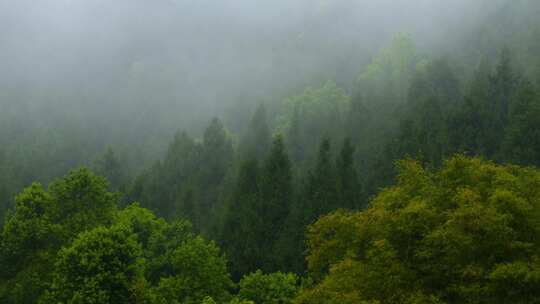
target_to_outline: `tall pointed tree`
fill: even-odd
[[[340,152],[336,160],[336,177],[338,201],[339,207],[351,209],[356,209],[364,207],[365,203],[361,187],[355,165],[354,159],[355,149],[352,145],[350,139],[345,139]]]
[[[460,108],[451,114],[447,127],[448,133],[449,148],[451,152],[456,152],[465,153],[473,155],[485,154],[485,143],[488,121],[487,110],[489,106],[488,99],[489,78],[491,67],[486,58],[483,58],[476,70]]]
[[[508,50],[504,49],[501,53],[498,63],[493,74],[489,77],[488,96],[488,104],[486,107],[486,128],[482,136],[484,143],[485,156],[491,158],[498,157],[498,152],[501,147],[504,129],[508,121],[508,116],[510,101],[515,91],[516,85],[516,76],[512,68],[511,58]]]
[[[304,241],[304,236],[307,226],[312,223],[321,215],[335,209],[338,205],[336,200],[338,199],[334,164],[331,154],[329,139],[324,139],[320,145],[317,160],[314,168],[308,173],[308,177],[303,182],[301,192],[295,199],[285,223],[284,229],[277,243],[280,250],[280,264],[285,270],[300,273],[305,270],[305,263],[302,257],[305,250]]]
[[[290,126],[288,129],[286,138],[287,146],[293,162],[297,163],[303,160],[305,152],[302,146],[302,138],[300,122],[299,106],[297,105],[293,108],[293,113],[290,122]]]
[[[338,207],[337,200],[335,170],[332,160],[330,139],[324,139],[321,143],[319,149],[315,167],[309,174],[308,180],[303,199],[306,200],[308,210],[306,210],[308,216],[306,224],[309,224],[322,214],[332,211]]]
[[[513,99],[509,115],[509,120],[502,149],[505,156],[506,160],[516,164],[533,165],[540,166],[540,94],[530,82],[526,81],[522,81],[517,90],[517,94]]]
[[[260,217],[259,206],[260,169],[256,160],[247,160],[241,165],[232,197],[228,200],[224,222],[221,231],[221,242],[231,264],[231,270],[234,279],[238,279],[244,274],[252,272],[260,268],[262,264],[261,252],[259,248],[262,230],[264,223]]]
[[[241,159],[250,159],[254,158],[258,159],[262,159],[269,150],[271,142],[270,131],[267,122],[267,116],[265,107],[262,103],[256,110],[244,135],[240,142],[239,153]]]
[[[293,193],[291,164],[289,159],[281,136],[277,136],[274,140],[272,148],[263,165],[261,177],[262,181],[260,189],[260,205],[259,214],[261,219],[264,224],[263,235],[261,235],[261,249],[266,254],[264,271],[276,271],[278,267],[275,263],[275,255],[280,253],[275,251],[275,243],[282,232],[284,228],[284,224],[289,212],[293,197]]]
[[[96,173],[105,177],[109,180],[111,190],[124,192],[128,182],[127,179],[127,174],[123,165],[119,160],[116,155],[112,147],[109,147],[105,153],[96,161],[95,165],[96,169]]]
[[[366,139],[368,125],[370,116],[361,94],[356,93],[351,100],[350,107],[346,123],[347,133],[348,138],[355,144],[357,144]]]
[[[205,131],[202,146],[200,167],[198,175],[198,184],[202,191],[199,191],[200,197],[198,207],[198,216],[199,228],[206,232],[211,229],[211,225],[214,214],[213,213],[216,202],[220,201],[222,183],[229,172],[231,167],[233,154],[232,144],[220,119],[214,118],[207,129]]]

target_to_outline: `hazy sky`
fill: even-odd
[[[482,21],[482,16],[503,1],[469,0],[275,0],[271,1],[229,0],[0,0],[0,85],[3,92],[0,103],[44,104],[60,111],[80,111],[83,115],[122,120],[137,118],[141,120],[155,119],[161,115],[167,119],[192,120],[200,116],[215,115],[239,100],[259,101],[314,82],[333,79],[346,88],[364,66],[397,32],[412,33],[422,51],[443,48],[463,31]]]

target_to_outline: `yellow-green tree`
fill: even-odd
[[[296,299],[296,303],[511,303],[537,303],[540,299],[540,292],[537,287],[540,282],[540,244],[537,237],[540,232],[540,170],[508,165],[499,165],[477,158],[455,156],[445,162],[440,171],[429,171],[416,161],[406,160],[399,163],[398,185],[383,190],[365,211],[349,213],[341,211],[322,218],[308,229],[307,238],[308,253],[307,258],[309,273],[314,282],[313,287],[304,289]]]

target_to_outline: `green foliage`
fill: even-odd
[[[210,297],[206,297],[202,300],[201,304],[216,304],[216,302]]]
[[[224,193],[222,186],[232,165],[233,155],[232,143],[222,123],[215,117],[205,131],[202,142],[196,141],[185,133],[177,133],[168,148],[164,161],[155,163],[153,167],[139,176],[134,183],[129,196],[131,200],[141,202],[142,206],[148,207],[159,215],[168,219],[177,218],[183,218],[191,221],[196,229],[208,234],[212,231],[217,220],[216,212],[222,209],[215,205],[220,201]]]
[[[346,123],[347,111],[350,104],[350,98],[345,94],[344,90],[338,87],[333,82],[327,82],[323,87],[317,88],[307,88],[303,94],[291,97],[284,101],[284,113],[278,118],[279,124],[277,128],[278,132],[285,135],[288,140],[291,155],[295,161],[302,161],[312,156],[311,153],[323,137],[338,138],[341,136],[343,127]]]
[[[540,138],[538,133],[540,129],[540,95],[531,84],[527,82],[523,82],[519,86],[516,94],[513,100],[509,113],[509,122],[507,127],[502,149],[508,160],[517,164],[527,164],[540,165]]]
[[[280,266],[278,262],[281,249],[277,245],[278,239],[284,231],[284,225],[289,213],[291,204],[293,200],[293,190],[291,166],[282,138],[278,135],[274,140],[273,145],[268,157],[263,164],[261,178],[260,195],[261,203],[258,211],[262,225],[260,232],[260,248],[263,254],[263,262],[262,269],[269,272],[278,270]]]
[[[243,136],[239,145],[238,153],[241,159],[251,159],[253,158],[259,160],[263,158],[269,150],[271,143],[270,131],[267,120],[266,108],[261,104],[256,110]]]
[[[344,139],[343,147],[334,162],[331,151],[330,141],[326,139],[321,142],[316,162],[301,187],[300,192],[293,204],[281,236],[279,242],[281,261],[282,268],[299,273],[304,271],[305,266],[302,257],[305,250],[304,237],[306,227],[311,224],[321,215],[342,208],[356,209],[362,207],[363,196],[361,190],[361,186],[358,180],[353,158],[354,150],[349,141]]]
[[[183,242],[180,246],[167,253],[169,274],[162,277],[160,280],[156,290],[157,294],[158,303],[200,303],[207,295],[220,301],[227,299],[228,295],[227,291],[232,285],[226,266],[226,261],[220,254],[219,248],[214,244],[206,241],[199,237],[196,237]]]
[[[101,176],[105,177],[109,181],[111,190],[125,192],[126,188],[128,184],[128,178],[126,170],[124,166],[117,157],[112,148],[110,146],[106,151],[101,157],[96,160],[95,165],[95,172]]]
[[[71,172],[65,177],[51,183],[47,189],[56,202],[51,210],[51,215],[54,219],[56,223],[63,225],[66,232],[69,237],[75,236],[78,232],[86,230],[99,225],[108,224],[112,222],[117,207],[119,196],[114,193],[108,192],[108,184],[107,180],[100,176],[95,175],[85,168],[82,168]]]
[[[58,251],[62,245],[70,242],[81,232],[102,225],[110,224],[114,217],[118,196],[107,191],[108,184],[105,179],[94,175],[88,170],[83,168],[71,172],[62,179],[57,180],[50,184],[47,191],[39,184],[33,184],[17,196],[15,209],[7,218],[2,231],[0,259],[2,266],[1,298],[4,303],[34,303],[46,286],[49,279],[51,270]]]
[[[291,299],[295,296],[297,289],[298,279],[296,275],[291,273],[283,273],[279,272],[268,274],[264,274],[259,270],[243,277],[239,284],[239,288],[238,297],[243,300],[248,301],[252,301],[258,304],[284,304],[291,303]]]
[[[419,60],[416,51],[416,47],[414,42],[410,36],[402,34],[396,36],[388,47],[382,50],[374,60],[369,64],[364,72],[360,75],[359,80],[361,88],[365,91],[365,96],[372,102],[384,102],[387,97],[392,102],[405,102],[407,93],[412,74],[415,70]]]
[[[79,169],[52,183],[46,191],[40,184],[33,184],[17,196],[16,207],[7,219],[1,234],[0,258],[1,262],[0,298],[3,303],[36,303],[39,298],[42,303],[172,303],[198,303],[207,295],[221,301],[228,300],[228,291],[232,285],[226,266],[226,261],[214,244],[194,235],[191,231],[191,225],[184,221],[168,222],[155,216],[152,212],[135,204],[117,211],[118,196],[107,191],[108,183],[102,178],[94,175],[85,169]]]
[[[128,227],[136,237],[143,250],[141,255],[145,260],[145,279],[153,289],[151,292],[155,303],[199,303],[206,295],[221,301],[228,299],[228,290],[232,285],[226,266],[226,261],[215,244],[192,234],[190,223],[183,221],[176,221],[169,223],[155,216],[152,212],[137,205],[131,205],[119,213],[116,225]]]
[[[261,236],[260,227],[262,223],[259,212],[260,200],[259,189],[260,169],[256,160],[244,162],[240,167],[236,185],[232,196],[228,202],[222,232],[221,241],[224,248],[231,263],[233,277],[238,279],[244,274],[255,270],[261,267],[262,261],[260,244]]]
[[[456,77],[445,59],[439,59],[426,63],[421,70],[416,73],[412,80],[409,91],[407,113],[398,134],[398,146],[394,148],[399,150],[397,159],[406,155],[419,156],[434,165],[439,165],[448,153],[448,135],[446,123],[448,114],[455,111],[460,101],[459,86]]]
[[[535,236],[539,233],[540,197],[540,172],[534,169],[498,165],[476,158],[457,156],[445,162],[441,170],[433,172],[425,169],[416,162],[409,160],[401,162],[398,185],[382,190],[366,211],[353,213],[338,212],[322,218],[310,228],[307,235],[308,253],[307,260],[310,273],[316,282],[316,286],[303,290],[295,301],[299,303],[408,303],[534,303],[540,300],[540,295],[535,287],[540,248]]]
[[[53,279],[49,292],[44,295],[43,303],[126,303],[131,301],[132,289],[138,281],[143,280],[144,261],[141,257],[142,249],[135,236],[130,230],[120,226],[114,226],[109,228],[99,227],[87,232],[81,233],[70,246],[63,248],[58,254],[54,268]]]
[[[294,303],[539,303],[538,205],[539,174],[536,169],[494,164],[481,159],[458,156],[444,162],[451,155],[458,153],[526,166],[540,166],[540,97],[538,79],[539,22],[533,12],[524,13],[529,7],[539,10],[532,0],[505,5],[498,20],[464,38],[466,43],[451,46],[445,58],[421,56],[411,36],[399,35],[364,65],[356,82],[349,79],[355,56],[344,56],[333,80],[285,99],[281,104],[271,104],[272,99],[283,101],[282,94],[273,95],[248,118],[253,107],[242,100],[228,129],[215,117],[205,129],[198,125],[197,138],[180,131],[173,137],[161,160],[146,168],[140,146],[161,150],[160,139],[173,135],[168,132],[156,134],[149,129],[129,130],[134,138],[118,155],[110,148],[101,155],[106,140],[78,129],[72,122],[52,128],[15,119],[7,106],[0,111],[0,214],[15,204],[6,215],[0,235],[0,303],[9,303],[91,303],[288,303],[295,296]],[[94,168],[111,183],[85,169],[74,170],[60,180],[50,181],[72,167],[95,160]],[[290,271],[307,276],[297,297],[298,277],[275,271]],[[331,18],[334,5],[325,0],[320,13]],[[227,253],[228,262],[217,246],[193,232],[215,239]],[[368,209],[363,211],[370,196],[395,182],[396,186],[385,188],[375,198]],[[49,187],[34,183],[12,199],[13,194],[36,179]],[[239,294],[231,296],[232,278],[239,283]],[[120,197],[122,202],[141,201],[119,210]],[[401,160],[396,171],[393,163],[407,156],[420,161]],[[308,34],[304,33],[296,41],[304,47]],[[306,83],[321,84],[318,75]],[[132,182],[128,172],[140,173]],[[296,83],[283,86],[296,91]],[[498,50],[504,43],[512,49]],[[231,277],[226,267],[230,261]]]
[[[224,248],[229,254],[233,267],[233,274],[235,278],[240,278],[242,274],[251,272],[260,268],[266,271],[277,270],[280,266],[279,260],[282,249],[278,241],[284,231],[284,227],[293,198],[292,169],[282,138],[278,135],[274,140],[272,148],[260,169],[256,160],[245,162],[240,169],[235,190],[228,204],[228,208],[224,225],[222,238]]]
[[[356,209],[363,207],[365,203],[364,201],[364,195],[356,169],[355,158],[355,149],[350,140],[347,137],[344,141],[338,156],[336,158],[336,183],[338,199],[337,200],[339,203],[341,208]]]

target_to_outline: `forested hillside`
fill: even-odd
[[[540,2],[529,0],[430,2],[340,0],[252,5],[243,0],[235,4],[197,5],[186,0],[122,3],[52,0],[47,4],[34,5],[26,0],[12,6],[0,4],[0,25],[5,25],[6,35],[0,36],[0,63],[5,63],[6,75],[0,75],[0,303],[162,303],[231,304],[540,303],[540,31]],[[81,34],[98,39],[94,44],[80,38]],[[103,23],[90,22],[98,14]],[[47,42],[38,37],[45,33],[50,35]]]

